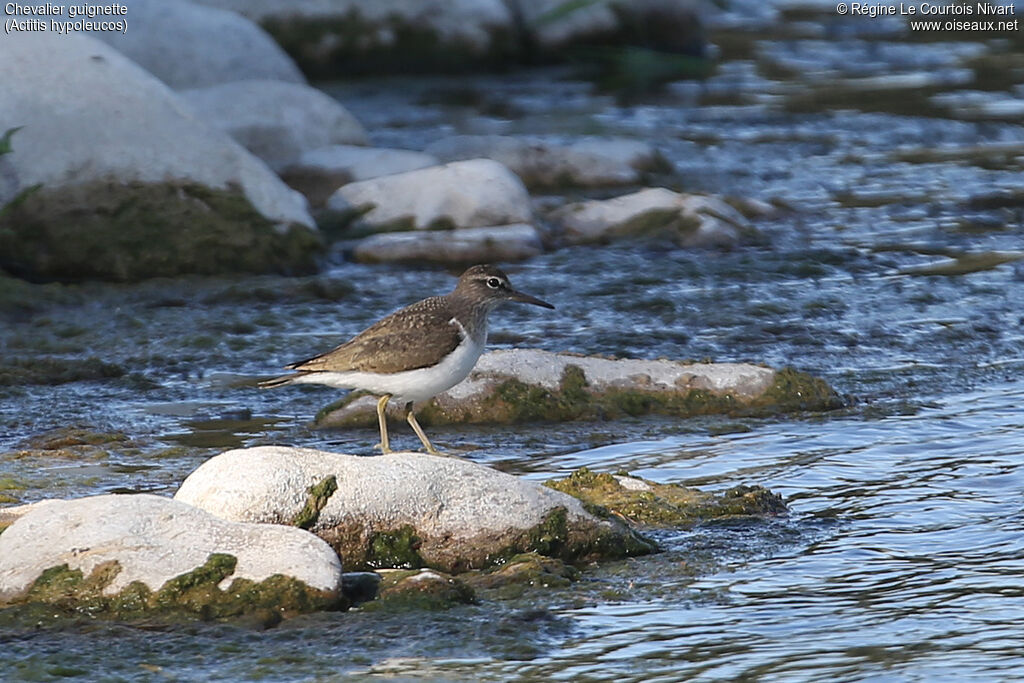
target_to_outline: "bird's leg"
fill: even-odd
[[[391,397],[391,394],[385,394],[379,400],[377,406],[377,414],[379,423],[380,437],[380,447],[383,454],[388,454],[393,452],[390,448],[387,428],[385,411],[387,404]]]
[[[428,454],[437,455],[443,455],[443,453],[437,450],[431,443],[416,419],[412,409],[413,402],[408,402],[405,407],[406,419],[424,446]]]

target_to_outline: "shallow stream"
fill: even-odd
[[[1024,50],[1020,36],[910,36],[889,20],[839,20],[828,10],[743,15],[738,9],[713,35],[723,61],[708,82],[673,84],[663,93],[622,105],[559,70],[453,79],[383,80],[325,86],[363,120],[378,145],[420,148],[445,134],[478,132],[623,135],[653,142],[675,169],[658,181],[680,189],[759,199],[784,207],[774,218],[757,220],[761,242],[731,251],[685,251],[647,240],[555,251],[509,270],[515,286],[556,304],[555,312],[509,307],[492,316],[491,344],[629,356],[763,362],[820,375],[851,400],[841,412],[768,418],[634,419],[605,423],[433,429],[435,443],[513,473],[544,480],[584,466],[714,489],[755,482],[785,495],[792,512],[783,519],[708,524],[661,536],[664,554],[588,568],[574,587],[526,594],[522,598],[429,614],[329,613],[296,618],[265,632],[239,625],[131,626],[85,621],[72,626],[24,625],[0,630],[0,680],[337,680],[348,674],[404,680],[1010,680],[1024,668],[1024,265]],[[369,454],[375,433],[313,430],[309,420],[337,394],[319,387],[260,392],[245,382],[342,341],[390,310],[453,285],[452,275],[439,271],[351,264],[339,252],[324,273],[311,278],[178,279],[133,285],[28,286],[3,311],[0,347],[0,469],[0,494],[7,503],[106,492],[147,491],[170,495],[184,476],[211,455],[234,446],[279,443]],[[127,435],[104,453],[83,457],[16,457],[28,438],[69,424]],[[396,429],[397,446],[416,446],[414,435]]]

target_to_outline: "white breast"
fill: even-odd
[[[294,379],[292,383],[307,383],[322,384],[338,388],[362,389],[378,395],[391,394],[394,401],[399,403],[424,401],[455,386],[469,375],[484,350],[486,339],[486,332],[479,342],[467,335],[461,325],[453,318],[451,323],[458,326],[463,341],[439,365],[391,374],[383,374],[367,372],[313,372]]]

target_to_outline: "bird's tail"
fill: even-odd
[[[306,373],[292,373],[294,374],[285,375],[267,380],[261,381],[256,385],[261,388],[272,388],[286,385],[292,383],[297,378]]]

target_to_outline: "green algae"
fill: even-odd
[[[594,472],[583,466],[564,479],[545,482],[546,486],[570,495],[584,502],[589,508],[600,507],[635,526],[648,528],[687,525],[701,520],[727,517],[776,515],[785,513],[787,509],[782,497],[760,486],[736,486],[718,495],[674,484],[660,484],[629,476],[636,483],[628,487],[623,485],[620,475]]]
[[[48,356],[19,358],[6,358],[0,361],[0,386],[47,385],[56,385],[72,382],[101,380],[119,378],[125,375],[125,371],[121,366],[103,361],[95,357],[77,358],[64,358]]]
[[[419,552],[422,543],[413,526],[407,525],[389,532],[374,532],[366,544],[365,565],[371,568],[394,568],[417,569],[428,565]]]
[[[58,190],[40,190],[0,218],[0,266],[15,275],[38,281],[92,279],[130,281],[188,273],[259,272],[312,272],[322,243],[318,233],[296,224],[281,232],[275,224],[261,215],[237,187],[219,190],[195,184],[92,183]]]
[[[324,507],[338,488],[337,480],[335,475],[331,475],[309,488],[307,500],[302,510],[296,514],[292,521],[292,525],[307,530],[315,526]]]
[[[25,608],[41,604],[56,607],[66,616],[85,615],[129,619],[158,615],[198,617],[204,619],[222,619],[270,610],[280,615],[290,615],[320,610],[345,608],[344,597],[311,588],[296,579],[277,574],[259,582],[237,577],[225,591],[218,585],[234,573],[238,561],[233,555],[212,552],[203,565],[169,580],[156,592],[139,581],[132,582],[116,594],[108,595],[103,592],[119,574],[122,568],[118,562],[113,560],[97,565],[87,577],[78,569],[70,569],[66,563],[43,570],[24,596],[4,606]]]

